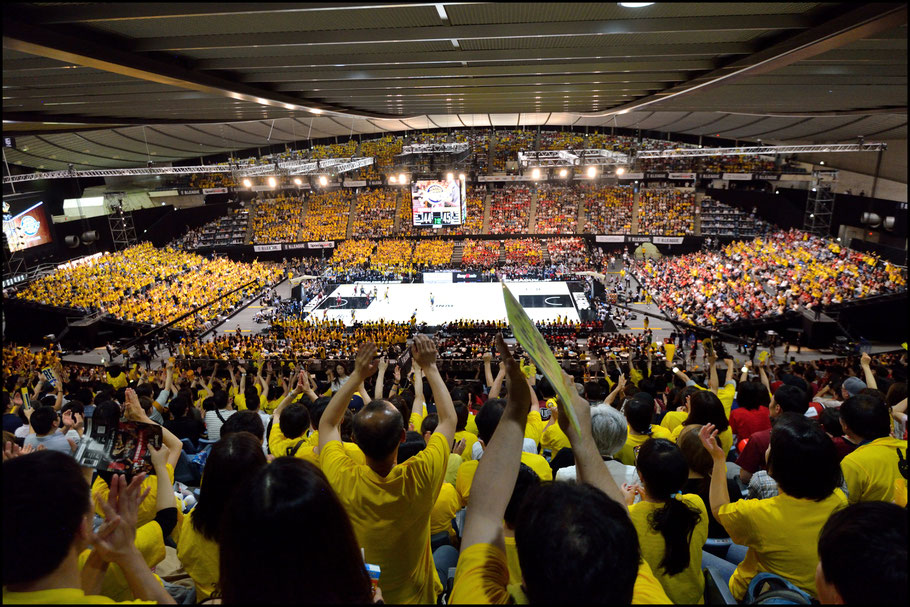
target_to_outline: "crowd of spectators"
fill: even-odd
[[[527,238],[529,239],[510,239],[504,241],[505,255],[505,261],[507,265],[522,265],[537,266],[541,264],[542,258],[541,244],[540,240]]]
[[[194,230],[189,230],[183,235],[175,239],[170,243],[170,247],[188,250],[193,250],[204,247],[231,245],[243,245],[246,239],[247,231],[249,227],[249,211],[243,208],[229,210],[227,214],[212,221]]]
[[[591,184],[580,185],[581,195],[586,202],[585,233],[630,234],[632,226],[633,194],[632,186],[599,186]]]
[[[488,240],[479,240],[467,239],[464,243],[462,257],[462,264],[468,267],[491,268],[499,263],[501,252],[501,242]]]
[[[551,264],[555,266],[558,266],[570,271],[580,271],[593,269],[592,259],[588,256],[588,250],[584,240],[581,238],[552,238],[545,241]]]
[[[414,247],[413,241],[402,239],[385,239],[379,241],[375,251],[370,258],[370,265],[371,269],[381,272],[396,273],[404,272],[409,270],[411,265],[411,259]]]
[[[544,234],[572,234],[576,233],[579,206],[584,200],[582,190],[574,188],[541,184],[537,189],[536,224],[535,233]]]
[[[301,217],[303,206],[303,198],[280,193],[274,198],[269,198],[254,201],[251,215],[252,229],[252,240],[253,244],[280,242],[296,242],[300,241]]]
[[[907,602],[906,438],[892,423],[906,406],[906,356],[846,366],[739,367],[711,356],[706,372],[687,371],[680,357],[611,357],[612,345],[599,360],[582,350],[566,355],[561,345],[598,328],[559,322],[541,328],[567,372],[558,380],[569,399],[556,398],[555,386],[500,338],[489,344],[503,323],[452,323],[434,340],[419,334],[408,344],[410,325],[369,324],[347,330],[339,324],[291,320],[267,336],[222,335],[207,344],[182,343],[178,359],[153,372],[111,365],[102,374],[56,367],[52,384],[30,367],[4,368],[4,496],[4,513],[4,603],[95,603],[134,599],[163,603],[217,600],[225,604],[292,602],[303,588],[313,602],[376,603],[504,604],[517,592],[522,602],[695,603],[706,601],[705,567],[739,602],[760,602],[763,582],[785,587],[799,602],[901,604]],[[89,430],[91,426],[137,422],[160,427],[163,447],[149,446],[153,475],[122,476],[80,467],[73,455]],[[250,558],[319,540],[334,547],[310,564]],[[411,346],[411,372],[396,365],[394,354]],[[166,543],[173,547],[168,576],[152,573],[167,557]],[[825,390],[839,392],[836,406],[817,402]],[[649,352],[650,335],[624,346]],[[556,554],[564,566],[539,566]]]
[[[535,150],[536,132],[528,130],[495,130],[495,140],[493,164],[493,168],[494,172],[506,172],[506,161],[517,161],[517,153],[520,151]]]
[[[413,255],[413,265],[418,268],[430,266],[431,267],[439,267],[451,263],[454,247],[454,242],[449,240],[420,240],[415,244]]]
[[[381,189],[368,189],[357,194],[355,214],[352,232],[353,238],[376,238],[390,236],[393,231],[396,210],[398,203],[398,194],[397,190]]]
[[[228,172],[216,173],[193,174],[190,179],[190,188],[196,189],[236,187],[238,185],[235,181],[232,174]]]
[[[494,190],[492,196],[489,230],[489,234],[512,234],[527,233],[528,229],[529,213],[531,198],[531,190],[525,185],[510,185],[498,190]]]
[[[381,138],[363,141],[360,147],[360,155],[366,157],[374,157],[374,164],[361,169],[361,178],[381,180],[395,169],[395,156],[402,153],[403,140],[400,136],[386,135]]]
[[[349,239],[340,243],[335,248],[329,263],[335,271],[342,271],[357,267],[363,267],[368,261],[376,245],[376,241],[368,240]]]
[[[565,131],[541,131],[539,137],[539,148],[541,151],[558,150],[569,150],[582,149],[584,146],[585,135],[577,133]]]
[[[343,190],[335,190],[337,191],[312,193],[309,197],[303,220],[303,226],[301,232],[301,241],[309,241],[338,240],[346,237],[348,221],[350,212],[352,192]]]
[[[719,251],[703,252],[682,256],[636,262],[633,273],[670,317],[702,325],[715,325],[782,314],[802,306],[814,310],[851,300],[906,290],[906,279],[898,267],[873,255],[843,248],[836,242],[795,230],[774,233],[765,238],[731,243]]]
[[[639,234],[654,234],[675,236],[694,234],[694,193],[683,192],[673,189],[641,189],[639,196]]]

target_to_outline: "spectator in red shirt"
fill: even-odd
[[[749,439],[753,433],[764,430],[770,430],[771,424],[768,406],[771,400],[770,394],[765,386],[759,382],[753,381],[740,383],[737,390],[737,398],[738,408],[732,410],[730,417],[730,425],[734,434],[740,439]]]
[[[766,469],[765,455],[770,444],[771,429],[754,432],[736,462],[740,467],[740,477],[747,485],[753,474],[759,470]],[[769,408],[769,413],[772,427],[780,415],[785,412],[794,412],[804,416],[808,409],[809,401],[808,396],[804,390],[795,386],[784,384],[774,392]]]

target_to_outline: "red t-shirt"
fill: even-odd
[[[858,445],[849,441],[844,437],[835,437],[832,439],[838,454],[839,460],[843,460],[844,457],[856,449]]]
[[[771,429],[769,410],[768,407],[762,406],[757,409],[753,410],[746,409],[742,407],[732,410],[729,421],[733,433],[741,439],[750,438],[754,432]]]
[[[748,472],[753,474],[759,470],[766,469],[766,463],[765,454],[770,444],[770,438],[771,430],[770,429],[753,432],[749,441],[735,463]]]

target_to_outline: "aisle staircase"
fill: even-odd
[[[488,193],[484,199],[483,222],[481,234],[489,234],[491,211],[492,193]]]
[[[296,241],[298,242],[302,241],[303,233],[304,218],[305,218],[309,203],[309,198],[305,193],[302,198],[299,221],[301,226],[296,235]]]
[[[587,200],[582,200],[578,206],[577,223],[576,234],[584,234],[584,227],[586,220],[586,214]]]
[[[248,221],[244,243],[248,245],[252,243],[253,233],[253,218],[256,212],[258,205],[251,202],[250,205]]]
[[[538,196],[538,189],[535,187],[533,191],[529,209],[529,221],[526,227],[526,233],[536,233],[536,219]]]
[[[631,229],[631,235],[639,235],[640,218],[640,214],[639,216],[640,209],[639,205],[640,201],[640,197],[639,192],[635,192],[633,196],[632,218]]]
[[[504,241],[500,241],[499,245],[500,247],[500,254],[498,263],[501,265],[505,264],[506,260],[506,252],[504,244]]]
[[[392,234],[398,235],[401,221],[401,215],[402,205],[405,204],[405,197],[403,194],[404,191],[403,188],[397,197],[397,203],[395,209],[395,214],[394,216]]]
[[[545,267],[551,265],[551,258],[548,251],[545,240],[539,240],[538,242],[540,243],[542,255],[542,262]]]
[[[346,231],[346,238],[350,239],[352,236],[354,221],[356,210],[356,206],[357,196],[351,196],[351,201],[349,206],[348,219]]]
[[[461,264],[464,250],[464,241],[458,241],[454,243],[452,256],[450,260],[452,264]]]

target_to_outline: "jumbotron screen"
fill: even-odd
[[[47,218],[43,201],[28,198],[24,200],[13,201],[3,200],[3,231],[9,247],[10,253],[33,247],[44,245],[52,242],[50,223]]]
[[[413,225],[427,227],[443,227],[463,224],[465,217],[465,185],[464,180],[425,180],[412,182],[412,199]]]

